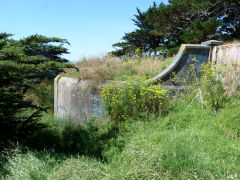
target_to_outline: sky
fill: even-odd
[[[37,34],[44,35],[50,37],[57,37],[66,39],[70,42],[71,46],[66,46],[69,50],[70,54],[63,56],[71,61],[79,61],[85,57],[102,56],[113,50],[112,44],[120,42],[125,33],[130,32],[136,29],[132,20],[137,13],[136,8],[137,6],[141,11],[145,11],[153,4],[153,0],[0,0],[0,32],[5,32],[14,34],[13,38],[18,39],[26,37],[30,35]],[[167,3],[167,0],[155,0],[158,3],[162,2]]]

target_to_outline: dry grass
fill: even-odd
[[[172,62],[173,58],[169,58],[165,60],[154,58],[150,58],[134,59],[126,61],[122,60],[118,58],[110,57],[105,57],[101,58],[93,58],[83,61],[76,63],[76,67],[80,70],[78,72],[74,69],[67,69],[65,73],[61,74],[61,76],[77,78],[79,79],[92,80],[95,85],[103,83],[109,80],[121,79],[121,77],[134,76],[143,76],[150,77],[155,75],[162,71]]]
[[[88,79],[93,80],[98,83],[102,83],[108,80],[112,80],[113,79],[117,76],[121,75],[121,74],[124,69],[126,65],[126,63],[122,62],[119,60],[115,58],[108,58],[104,57],[102,58],[95,58],[89,59],[85,61],[82,61],[76,64],[76,67],[79,69],[80,73],[80,79]]]
[[[141,60],[138,64],[136,63],[133,67],[133,71],[137,73],[135,74],[144,74],[142,75],[150,74],[155,75],[160,72],[164,70],[167,66],[171,64],[171,63],[174,58],[172,57],[170,58],[164,60],[164,61],[159,59],[147,58],[141,59]]]
[[[238,40],[232,40],[234,41],[230,41],[224,42],[224,45],[229,45],[236,44],[240,44],[240,41]]]

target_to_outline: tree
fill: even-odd
[[[134,31],[126,34],[123,38],[123,42],[112,45],[119,48],[113,52],[122,52],[118,54],[123,56],[123,53],[128,53],[130,49],[141,48],[144,52],[148,52],[150,48],[154,51],[160,50],[164,51],[170,55],[175,54],[182,43],[199,43],[211,39],[228,40],[240,38],[240,22],[239,18],[240,8],[240,2],[237,0],[231,0],[227,1],[223,0],[169,0],[169,4],[166,5],[161,2],[158,6],[155,2],[145,13],[138,10],[133,21],[138,28]],[[138,33],[143,32],[145,33]]]
[[[55,38],[49,38],[38,35],[34,35],[21,40],[16,40],[10,39],[11,34],[4,33],[0,33],[0,110],[0,146],[4,145],[8,141],[15,141],[23,139],[45,126],[38,122],[40,114],[44,109],[34,105],[24,99],[24,93],[32,84],[37,82],[47,76],[50,77],[54,77],[58,73],[63,71],[67,67],[74,67],[70,64],[62,64],[68,60],[61,58],[61,54],[67,53],[67,49],[63,47],[63,44],[68,42],[66,40]],[[54,45],[51,43],[62,43],[59,45]]]
[[[122,39],[124,41],[119,43],[113,44],[113,46],[116,50],[112,52],[113,54],[117,56],[130,55],[134,55],[136,50],[139,49],[147,54],[151,53],[153,51],[155,55],[157,53],[157,49],[162,42],[163,38],[160,36],[156,36],[151,32],[155,29],[154,28],[153,24],[148,21],[147,17],[150,16],[147,14],[153,14],[155,9],[156,9],[156,4],[154,3],[153,7],[149,8],[152,9],[144,13],[142,12],[137,8],[137,13],[138,13],[133,20],[137,28],[135,31],[129,33],[125,33],[125,34]]]
[[[217,5],[220,6],[223,8],[221,15],[222,23],[219,29],[218,33],[220,37],[224,40],[236,40],[240,39],[240,1],[238,0],[230,0],[226,1],[220,1],[222,2]]]

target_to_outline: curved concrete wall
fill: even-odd
[[[176,74],[180,79],[186,78],[186,75],[190,68],[190,65],[194,64],[195,72],[199,72],[199,68],[201,64],[207,62],[209,59],[210,46],[204,45],[187,44],[183,44],[180,49],[177,55],[171,65],[165,70],[156,76],[145,82],[148,82],[161,81],[163,85],[166,85],[171,86],[176,85],[175,82],[171,81],[172,74]],[[194,58],[196,58],[196,61],[193,61]],[[181,83],[177,85],[181,86]]]

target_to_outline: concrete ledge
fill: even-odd
[[[223,41],[211,40],[207,41],[201,43],[202,45],[215,46],[223,45],[225,43]]]

